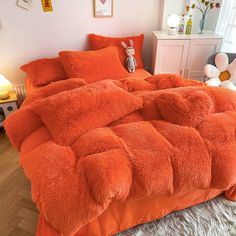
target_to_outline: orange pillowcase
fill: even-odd
[[[59,93],[40,100],[36,103],[31,104],[30,110],[31,109],[40,116],[42,120],[49,130],[57,143],[63,145],[67,145],[73,142],[84,133],[92,129],[105,126],[132,112],[141,108],[143,104],[143,100],[122,89],[109,80],[105,80],[75,88],[75,89]]]
[[[63,65],[67,74],[71,78],[83,78],[89,83],[97,81],[106,79],[110,79],[115,80],[127,77],[130,75],[124,68],[120,62],[118,52],[116,47],[109,47],[95,51],[63,51],[59,53],[60,58]]]
[[[142,55],[142,47],[144,39],[144,35],[142,34],[138,36],[120,37],[107,37],[94,34],[89,34],[89,40],[90,50],[95,50],[103,48],[110,46],[115,46],[118,48],[119,54],[120,59],[122,64],[125,65],[125,61],[127,57],[125,50],[121,45],[121,41],[124,41],[128,46],[129,44],[129,40],[132,39],[134,43],[135,53],[135,58],[137,62],[137,68],[143,69],[141,68],[145,67],[143,66]]]
[[[63,67],[63,66],[58,57],[54,58],[49,58],[39,59],[31,62],[22,66],[21,65],[21,70],[23,70],[29,76],[31,81],[34,86],[39,86],[46,85],[52,82],[58,81],[59,80],[63,80],[67,78],[67,76]]]

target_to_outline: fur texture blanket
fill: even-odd
[[[232,200],[236,200],[236,93],[223,88],[206,87],[200,82],[188,81],[173,75],[152,76],[145,80],[127,79],[116,81],[101,81],[90,84],[86,84],[82,79],[71,79],[53,83],[36,91],[27,97],[21,109],[9,116],[4,123],[8,135],[11,141],[21,152],[20,161],[26,175],[32,183],[32,195],[35,202],[47,221],[63,235],[72,235],[86,224],[106,210],[112,201],[123,201],[144,198],[153,195],[183,195],[193,190],[214,188],[226,190],[225,195]]]

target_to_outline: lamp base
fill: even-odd
[[[168,32],[169,35],[176,35],[177,33],[177,28],[175,27],[169,27]]]
[[[4,91],[0,92],[0,99],[7,99],[9,96],[9,91]]]

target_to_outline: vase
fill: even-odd
[[[199,34],[203,34],[204,31],[207,23],[207,15],[208,14],[204,13],[203,12],[202,17],[200,21],[200,25],[199,23],[200,30]]]

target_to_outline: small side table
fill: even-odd
[[[0,118],[4,117],[3,118],[3,121],[1,118],[0,123],[0,127],[3,127],[3,122],[7,116],[18,109],[17,102],[17,96],[15,92],[10,92],[10,96],[6,99],[0,99]]]

